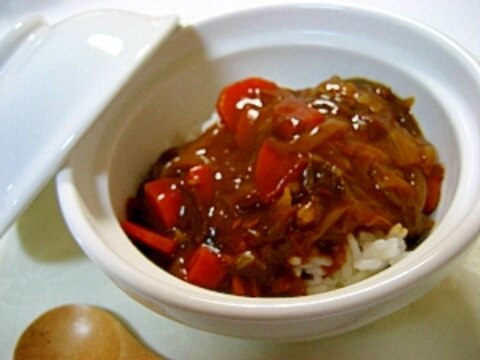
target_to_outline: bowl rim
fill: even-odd
[[[158,291],[158,280],[152,275],[133,268],[110,249],[102,241],[96,241],[99,237],[89,219],[82,215],[81,197],[75,190],[74,170],[69,160],[57,176],[57,187],[59,202],[68,227],[85,252],[100,268],[125,287],[139,291],[147,298],[158,300],[170,306],[196,312],[218,315],[232,319],[261,321],[284,320],[301,320],[314,317],[323,318],[349,312],[362,307],[368,307],[406,291],[410,286],[452,260],[465,250],[466,246],[473,241],[480,227],[480,206],[480,201],[477,200],[469,216],[459,223],[450,233],[442,236],[451,236],[453,232],[462,227],[463,238],[456,241],[443,246],[439,246],[408,271],[398,273],[390,268],[360,283],[325,293],[292,298],[247,298],[224,294],[200,288],[178,279],[178,286],[168,284],[168,291]],[[423,35],[447,48],[475,71],[480,90],[480,66],[469,53],[456,43],[444,35],[425,25],[405,17],[364,6],[326,3],[303,3],[295,4],[267,5],[240,10],[206,19],[190,25],[197,28],[215,28],[217,22],[226,22],[239,17],[244,17],[251,13],[305,9],[336,9],[359,12],[392,21],[399,25],[421,31]]]

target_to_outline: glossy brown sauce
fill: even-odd
[[[400,99],[386,86],[363,79],[344,80],[334,77],[313,88],[296,91],[279,87],[261,79],[247,79],[224,89],[216,105],[221,119],[193,141],[165,151],[150,171],[145,184],[161,178],[168,181],[167,191],[176,190],[169,207],[173,214],[159,216],[151,200],[147,199],[145,185],[140,186],[137,196],[128,201],[128,220],[172,240],[172,250],[164,253],[144,244],[134,236],[130,236],[147,257],[176,276],[196,284],[224,292],[250,296],[293,296],[305,294],[304,279],[294,276],[287,260],[294,255],[306,259],[313,254],[331,255],[335,263],[326,271],[333,272],[343,264],[347,234],[366,230],[383,236],[397,222],[408,229],[407,243],[412,249],[427,235],[433,225],[430,215],[438,204],[444,167],[438,162],[436,150],[424,137],[411,111],[412,99]],[[215,255],[211,271],[190,276],[192,258],[201,245]],[[212,278],[203,283],[202,276]]]

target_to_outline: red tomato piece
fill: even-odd
[[[285,277],[280,277],[276,278],[272,285],[272,289],[271,290],[273,294],[287,294],[289,290],[292,286],[294,282],[292,279],[284,276]]]
[[[182,194],[180,189],[173,179],[163,178],[146,183],[144,186],[144,190],[147,201],[153,210],[167,228],[171,228],[177,224],[180,218],[180,212],[182,205]]]
[[[221,259],[220,255],[215,252],[215,250],[205,245],[200,245],[195,251],[187,266],[187,279],[190,283],[211,289],[215,289],[219,285],[226,275],[226,269]]]
[[[306,165],[306,161],[303,157],[296,153],[290,153],[282,151],[276,147],[271,139],[267,139],[262,145],[257,155],[256,163],[254,171],[254,178],[255,186],[263,202],[267,203],[271,201],[282,193],[284,188],[289,182],[299,180]]]
[[[246,287],[243,281],[239,276],[235,275],[232,277],[231,284],[231,292],[236,295],[243,296],[247,295]]]
[[[162,253],[170,256],[174,254],[176,250],[178,244],[176,240],[159,234],[144,227],[136,224],[130,221],[121,221],[121,226],[124,231],[132,240],[137,241],[147,246],[152,249]]]
[[[197,196],[204,204],[208,205],[212,203],[214,198],[214,171],[209,165],[205,164],[200,164],[194,166],[190,168],[186,175],[185,180],[187,185],[194,189]]]
[[[245,101],[247,104],[249,99],[251,100],[258,99],[261,91],[268,90],[273,90],[277,88],[276,84],[258,77],[252,77],[234,83],[225,87],[221,92],[217,101],[216,108],[223,124],[231,131],[235,131],[238,118],[244,106],[245,105],[240,102]]]
[[[235,132],[235,143],[239,146],[248,146],[255,138],[255,133],[253,124],[253,120],[249,118],[248,108],[250,107],[246,107],[239,115],[236,123]]]
[[[275,106],[276,124],[275,129],[275,133],[281,137],[281,138],[288,139],[292,138],[295,134],[299,134],[303,132],[309,131],[318,125],[324,122],[325,118],[319,111],[311,107],[306,103],[298,99],[291,98],[287,98]]]

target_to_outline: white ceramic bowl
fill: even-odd
[[[58,192],[63,213],[74,236],[87,255],[129,295],[155,311],[185,324],[211,332],[243,337],[291,340],[332,335],[362,326],[405,306],[426,292],[446,275],[474,241],[480,226],[480,168],[473,165],[480,152],[480,69],[473,59],[455,44],[429,29],[407,20],[360,8],[316,4],[258,8],[223,16],[177,30],[162,47],[153,60],[148,63],[106,109],[92,130],[77,147],[57,178]],[[302,297],[273,299],[236,297],[199,288],[175,278],[151,263],[132,244],[119,227],[118,220],[123,218],[126,199],[133,193],[150,166],[164,149],[177,143],[199,128],[212,112],[218,92],[225,84],[247,76],[260,75],[292,88],[312,86],[334,74],[344,77],[359,76],[377,80],[389,85],[401,96],[415,96],[414,111],[427,138],[435,144],[446,169],[441,202],[435,216],[438,223],[429,237],[410,255],[392,267],[360,283],[326,293]]]

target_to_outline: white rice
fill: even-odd
[[[397,224],[392,227],[384,238],[377,238],[374,234],[366,232],[360,232],[357,238],[352,234],[348,235],[347,239],[346,260],[344,264],[340,269],[330,276],[326,276],[325,268],[332,265],[333,261],[330,257],[317,255],[313,256],[308,259],[303,259],[297,256],[291,257],[288,262],[292,267],[294,273],[297,277],[306,276],[307,293],[312,294],[319,293],[343,287],[357,282],[373,275],[387,268],[397,262],[409,253],[406,249],[405,238],[408,232],[401,224]]]

